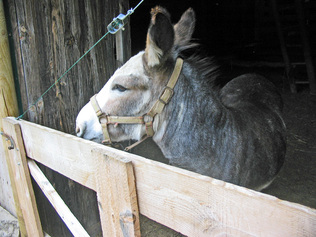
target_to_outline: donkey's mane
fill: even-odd
[[[200,44],[192,42],[188,44],[180,47],[176,49],[178,56],[183,58],[185,60],[197,71],[199,75],[196,79],[200,81],[201,85],[208,89],[212,89],[213,90],[218,91],[218,84],[216,81],[220,75],[219,65],[214,57],[205,56],[202,52],[204,51],[202,46]]]

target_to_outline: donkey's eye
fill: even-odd
[[[123,92],[127,90],[128,89],[118,84],[114,85],[115,86],[111,89],[114,90],[118,90],[119,92]]]

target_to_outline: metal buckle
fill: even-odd
[[[108,120],[107,116],[109,116],[103,113],[99,116],[98,115],[99,123],[102,124],[108,124]],[[105,120],[105,122],[100,121],[102,120]]]
[[[147,114],[146,113],[143,117],[143,120],[145,124],[152,122],[153,122],[154,118],[151,116]]]
[[[101,143],[104,145],[108,146],[112,146],[112,144],[110,140],[103,140]]]
[[[167,86],[164,89],[164,90],[159,98],[159,101],[166,105],[167,104],[169,103],[173,96],[174,92],[175,91],[171,88]],[[165,92],[167,96],[168,96],[166,101],[163,100],[163,96],[165,95]]]

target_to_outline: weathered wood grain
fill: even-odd
[[[1,0],[0,3],[0,119],[4,118],[8,116],[16,116],[18,113],[18,109],[16,96],[13,75],[9,47],[8,34],[6,26],[6,21],[3,6],[3,1]],[[1,205],[14,215],[16,215],[12,191],[10,185],[10,180],[7,168],[5,156],[6,146],[5,139],[0,138],[1,139],[0,144],[0,193],[4,193],[0,197],[0,201]],[[0,121],[0,129],[2,132],[2,121]]]
[[[122,159],[113,158],[103,154],[103,150],[92,149],[92,155],[95,159],[95,175],[98,201],[101,223],[102,224],[103,236],[140,236],[140,232],[139,213],[137,201],[135,181],[132,163],[130,160],[124,158]]]
[[[21,223],[26,226],[25,227],[28,235],[22,232],[21,234],[24,236],[30,236],[39,237],[44,236],[43,233],[41,224],[36,203],[34,193],[28,168],[24,146],[21,133],[21,129],[18,122],[13,119],[12,121],[7,120],[3,120],[3,128],[6,133],[13,139],[14,143],[14,148],[8,152],[10,165],[14,179],[10,181],[13,182],[16,189],[18,202],[22,212],[23,219]],[[19,222],[21,221],[19,217]]]
[[[97,163],[90,154],[92,150],[99,152],[100,156],[104,155],[119,159],[130,159],[133,165],[136,182],[138,202],[140,213],[156,221],[188,236],[221,236],[225,235],[232,236],[313,236],[316,231],[316,210],[297,204],[281,200],[275,197],[217,180],[188,171],[153,161],[128,153],[111,148],[89,141],[21,120],[19,123],[21,127],[27,155],[59,172],[69,176],[78,182],[89,183],[90,188],[97,190],[97,183],[92,180],[88,182],[82,178],[91,176],[91,167]],[[52,151],[56,145],[54,141],[62,141],[58,145],[61,149],[52,154],[46,151]],[[43,137],[52,142],[38,145],[39,141],[43,141]],[[77,164],[66,168],[64,162],[69,162]],[[8,121],[13,120],[8,117]],[[74,148],[72,152],[69,151]]]
[[[100,90],[117,67],[117,61],[115,53],[115,37],[110,35],[103,40],[45,95],[38,101],[43,92],[58,80],[60,76],[96,42],[106,33],[106,26],[119,14],[120,4],[125,10],[129,9],[129,1],[125,0],[114,1],[110,0],[83,1],[79,0],[69,0],[65,1],[55,0],[23,0],[19,1],[7,1],[12,29],[12,36],[14,43],[15,52],[21,95],[21,100],[24,110],[36,102],[24,118],[33,122],[68,133],[74,133],[75,127],[75,117],[84,104],[88,102],[91,96]],[[97,204],[95,200],[95,193],[84,188],[72,181],[59,176],[45,167],[40,167],[53,185],[66,202],[82,224],[92,236],[100,234],[101,229],[99,221]],[[35,191],[44,229],[53,236],[71,236],[67,229],[62,222],[54,222],[58,217],[35,184]],[[126,55],[130,55],[130,29],[128,24],[124,33]]]
[[[39,168],[34,161],[29,159],[27,162],[30,172],[32,176],[50,202],[61,218],[70,230],[72,234],[76,237],[89,237],[89,235],[76,218],[72,213],[53,187]]]
[[[8,116],[18,116],[18,107],[16,95],[12,68],[11,59],[9,48],[8,33],[6,25],[5,12],[2,0],[0,2],[0,121],[0,131],[3,131],[2,119]],[[11,184],[11,180],[14,180],[14,176],[13,172],[11,168],[9,159],[8,158],[8,152],[6,138],[1,136],[0,141],[0,203],[5,209],[18,218],[20,225],[20,231],[23,236],[26,232],[23,218],[21,209],[19,205],[16,187],[14,181]]]

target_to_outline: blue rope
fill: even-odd
[[[110,33],[114,34],[118,32],[119,30],[123,29],[124,24],[124,19],[128,16],[134,13],[134,10],[139,7],[139,5],[145,0],[141,0],[136,6],[135,8],[130,8],[132,9],[128,10],[126,15],[122,14],[115,18],[113,20],[108,26],[108,31],[85,53],[69,68],[59,77],[57,81],[48,88],[33,104],[29,106],[27,110],[22,113],[21,115],[16,118],[18,120],[22,118],[31,108],[31,107],[36,105],[42,98],[42,97],[48,93],[48,91],[52,89],[68,72],[80,61],[100,42],[101,41]]]

